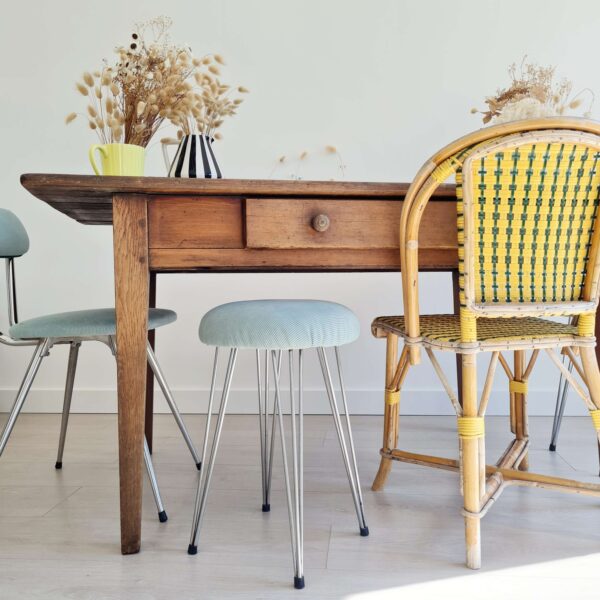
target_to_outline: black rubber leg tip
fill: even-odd
[[[197,463],[196,464],[197,470],[199,470],[200,471],[202,466],[202,462],[201,461]]]
[[[197,546],[190,544],[188,547],[188,551],[187,551],[189,555],[196,555],[197,553]]]
[[[363,537],[368,537],[369,535],[369,528],[366,526],[360,528],[360,536]]]
[[[270,512],[270,504],[268,503],[262,505],[262,512]]]
[[[556,451],[556,445],[554,444],[550,444],[549,446],[549,450],[553,452]]]
[[[294,588],[297,589],[303,589],[305,586],[304,576],[300,577],[295,576],[294,579]]]
[[[168,519],[168,517],[166,511],[162,510],[164,511],[162,511],[158,513],[159,521],[162,523],[167,521]]]
[[[62,461],[57,461],[55,464],[55,469],[62,469]]]

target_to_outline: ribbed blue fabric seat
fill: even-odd
[[[209,345],[224,347],[266,349],[299,349],[340,346],[350,343],[358,338],[360,331],[359,321],[350,309],[338,303],[314,300],[257,300],[228,303],[218,306],[206,313],[200,324],[199,335],[202,342]]]
[[[9,331],[11,338],[18,339],[66,338],[115,335],[116,331],[115,308],[103,308],[59,313],[47,315],[22,321],[11,327]],[[175,312],[165,309],[149,309],[148,329],[151,330],[175,321],[177,317]]]

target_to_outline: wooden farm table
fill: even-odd
[[[236,272],[342,272],[399,271],[398,233],[400,214],[408,183],[389,183],[178,179],[143,177],[105,177],[51,174],[24,174],[20,182],[31,194],[82,224],[113,226],[117,346],[121,536],[122,554],[131,554],[140,551],[143,459],[144,419],[151,441],[152,387],[147,387],[146,345],[148,305],[153,305],[156,273],[221,271]],[[453,185],[441,186],[427,207],[421,227],[420,265],[425,270],[454,271],[457,265],[456,217]]]

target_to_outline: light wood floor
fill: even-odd
[[[124,557],[119,554],[116,436],[116,418],[111,415],[72,415],[62,471],[54,471],[59,415],[22,415],[0,463],[0,598],[26,600],[39,598],[161,600],[252,598],[346,598],[354,600],[376,600],[392,598],[560,599],[600,598],[600,500],[527,488],[508,488],[483,522],[483,570],[471,573],[463,565],[463,522],[456,474],[396,463],[385,492],[373,493],[368,489],[377,467],[381,417],[356,417],[353,422],[371,537],[360,538],[331,419],[321,416],[306,417],[305,487],[305,566],[307,589],[293,591],[288,524],[281,477],[276,470],[271,514],[260,512],[260,469],[256,416],[228,416],[197,557],[186,555],[197,473],[170,415],[156,416],[155,464],[170,521],[159,524],[149,489],[145,490],[142,554]],[[546,450],[552,420],[532,417],[530,424],[532,438],[531,469],[597,481],[598,462],[591,423],[585,418],[566,418],[556,454]],[[452,417],[402,417],[401,425],[405,448],[451,456],[456,454],[455,421]],[[506,418],[489,418],[487,426],[489,463],[500,453],[508,438]],[[192,415],[186,419],[198,443],[204,418]]]

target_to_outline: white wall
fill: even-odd
[[[30,196],[18,184],[21,172],[91,173],[86,150],[95,140],[83,123],[62,124],[66,113],[85,109],[72,84],[84,71],[97,68],[102,57],[113,58],[112,47],[128,39],[131,23],[167,12],[174,20],[173,39],[189,43],[197,54],[219,52],[227,58],[226,78],[253,90],[236,119],[227,124],[216,152],[228,177],[267,178],[278,156],[311,152],[301,174],[305,179],[337,177],[335,162],[320,151],[327,144],[337,145],[347,166],[347,180],[409,181],[422,161],[441,145],[481,124],[468,110],[507,82],[506,66],[526,55],[543,64],[554,64],[579,87],[600,91],[599,46],[600,5],[594,0],[549,1],[545,0],[459,0],[451,3],[432,0],[266,0],[124,1],[39,0],[4,3],[0,25],[0,117],[2,125],[0,204],[17,212],[27,225],[32,241],[30,254],[17,262],[21,318],[49,312],[113,304],[111,229],[104,227],[83,227]],[[384,344],[369,335],[372,316],[402,312],[399,274],[293,274],[213,275],[166,275],[159,277],[158,304],[178,311],[179,321],[158,333],[159,357],[184,410],[198,410],[204,405],[210,358],[195,336],[199,319],[214,304],[236,299],[263,297],[317,297],[345,302],[359,314],[363,328],[361,340],[346,350],[347,380],[354,411],[380,413]],[[82,352],[74,402],[74,410],[115,410],[115,378],[113,360],[103,347],[91,345]],[[66,350],[54,349],[39,374],[28,408],[34,410],[57,411],[64,381]],[[448,412],[448,405],[428,365],[409,375],[404,412]],[[0,347],[0,409],[7,409],[28,360],[29,350]],[[531,409],[540,414],[551,413],[557,377],[550,365],[543,361],[532,381]],[[424,311],[450,310],[450,277],[444,274],[424,274],[422,305]],[[238,410],[254,410],[254,369],[249,356],[241,361],[233,398]],[[147,174],[164,174],[158,146],[149,150]],[[489,409],[500,414],[507,412],[502,379]],[[320,384],[314,362],[308,374],[307,388],[319,390]],[[311,395],[313,410],[325,409],[323,398]],[[284,178],[298,166],[291,165],[276,174]],[[583,412],[573,397],[569,410]],[[443,364],[451,370],[453,357],[444,357]]]

